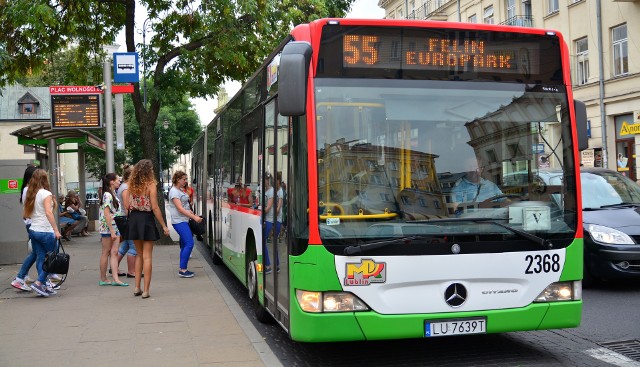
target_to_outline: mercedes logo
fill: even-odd
[[[444,298],[446,303],[452,307],[456,308],[460,306],[465,303],[467,296],[467,290],[462,284],[458,283],[453,283],[447,287],[444,293]]]

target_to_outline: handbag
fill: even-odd
[[[202,219],[199,223],[194,220],[190,218],[188,224],[189,222],[189,227],[193,234],[198,235],[203,235],[206,231],[205,225],[205,221],[206,220]],[[201,215],[200,218],[203,218]]]
[[[44,271],[48,273],[61,274],[67,274],[69,269],[70,255],[66,253],[63,247],[61,240],[58,239],[58,248],[56,251],[52,251],[48,252],[45,256],[44,262],[42,266]],[[59,284],[67,278],[65,276]]]
[[[126,233],[128,226],[128,216],[117,216],[113,218],[115,219],[114,220],[118,229],[122,236]]]

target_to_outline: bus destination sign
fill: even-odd
[[[537,60],[537,54],[533,59],[530,54],[537,51],[535,44],[510,43],[502,41],[494,43],[490,40],[465,38],[458,38],[452,39],[440,36],[429,37],[355,34],[346,34],[343,38],[343,68],[382,68],[401,69],[450,70],[484,72],[515,73],[527,75],[538,72],[538,65],[531,60]]]
[[[100,94],[51,94],[52,108],[52,128],[101,128],[100,98]]]

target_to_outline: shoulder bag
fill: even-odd
[[[189,227],[193,234],[198,235],[202,235],[206,232],[205,221],[204,219],[198,223],[194,220],[190,218],[189,221]],[[201,215],[200,218],[204,218]]]
[[[45,259],[43,265],[43,270],[48,273],[59,274],[63,274],[64,276],[62,280],[57,284],[60,285],[66,280],[66,275],[69,269],[70,255],[66,253],[63,247],[62,243],[60,239],[58,239],[57,250],[48,252],[45,256]]]
[[[124,236],[127,230],[128,226],[128,216],[117,216],[113,218],[119,231],[122,236]]]

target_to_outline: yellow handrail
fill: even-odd
[[[331,210],[327,210],[327,215],[319,215],[320,219],[325,220],[329,218],[351,219],[355,220],[378,219],[390,219],[396,217],[398,213],[390,213],[386,207],[384,213],[376,214],[364,214],[364,211],[360,208],[358,214],[344,215],[343,214],[337,215],[333,215]],[[319,203],[321,207],[323,203]],[[335,205],[339,207],[338,203]]]

